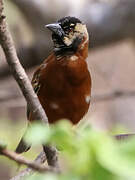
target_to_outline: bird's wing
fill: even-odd
[[[41,65],[35,72],[32,79],[31,83],[36,94],[38,95],[38,93],[40,89],[39,76],[40,78]],[[29,120],[30,113],[30,109],[28,103],[27,105],[27,117]]]
[[[48,58],[44,60],[42,64],[38,67],[34,74],[31,82],[34,90],[37,95],[38,95],[38,93],[40,89],[41,85],[40,81],[40,77],[42,70],[46,68],[47,64],[54,59],[54,56],[52,52],[48,57]],[[30,117],[30,113],[31,115],[30,111],[31,113],[28,103],[27,106],[27,117],[29,120]]]

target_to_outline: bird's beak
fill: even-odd
[[[46,25],[44,26],[47,28],[57,35],[62,38],[65,34],[62,28],[59,23],[55,23]]]

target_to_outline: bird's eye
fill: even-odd
[[[73,28],[74,28],[75,25],[74,24],[70,24],[70,27]]]

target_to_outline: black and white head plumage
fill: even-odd
[[[54,29],[51,29],[52,33],[52,39],[54,43],[54,51],[56,54],[57,55],[68,54],[72,54],[76,52],[78,47],[82,41],[85,35],[86,36],[88,40],[88,35],[86,25],[81,22],[78,18],[74,17],[73,17],[67,16],[69,17],[65,17],[59,20],[54,24],[51,25],[55,27]],[[56,26],[57,26],[57,30],[56,30]]]

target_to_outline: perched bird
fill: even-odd
[[[78,18],[68,16],[61,19],[55,23],[46,25],[46,26],[52,33],[52,39],[54,44],[54,48],[52,53],[43,62],[37,69],[34,74],[32,81],[33,87],[47,116],[49,123],[54,123],[59,120],[64,118],[70,120],[73,124],[77,124],[83,117],[87,112],[90,104],[91,88],[91,79],[89,71],[87,66],[86,59],[88,55],[88,49],[89,37],[86,26]],[[30,147],[25,143],[23,137],[16,150],[17,153],[21,153],[28,150]],[[35,121],[35,119],[28,106],[28,112],[27,114],[29,122]]]

